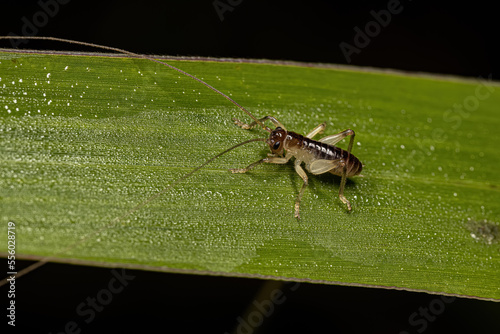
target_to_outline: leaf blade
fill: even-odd
[[[274,115],[291,130],[304,133],[325,120],[328,124],[325,136],[350,127],[357,132],[354,154],[366,165],[363,178],[354,178],[347,183],[346,194],[355,208],[349,215],[336,197],[339,180],[326,175],[312,177],[302,203],[300,223],[293,218],[293,202],[302,182],[291,166],[266,165],[247,174],[232,175],[226,169],[246,165],[265,155],[266,149],[253,143],[222,157],[131,215],[123,215],[217,153],[243,140],[263,135],[258,130],[244,131],[232,125],[230,119],[235,116],[243,119],[241,112],[196,82],[143,60],[99,57],[1,54],[2,100],[6,112],[2,112],[2,221],[18,221],[22,253],[121,264],[280,277],[401,288],[500,299],[498,267],[498,243],[477,242],[470,235],[470,221],[498,223],[499,177],[496,172],[498,139],[492,136],[499,122],[494,114],[500,98],[495,85],[351,71],[258,64],[203,62],[172,62],[183,69],[202,78],[228,94],[258,116]],[[478,86],[483,94],[491,93],[486,99],[477,98]],[[479,106],[466,105],[476,98]],[[462,104],[462,110],[454,110],[454,104]]]

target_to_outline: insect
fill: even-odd
[[[255,162],[244,168],[229,169],[233,173],[245,173],[263,163],[286,164],[293,156],[295,159],[294,164],[295,170],[302,179],[303,183],[295,202],[294,211],[294,216],[300,220],[300,203],[305,190],[308,184],[308,176],[300,164],[304,163],[307,171],[314,175],[322,174],[327,172],[341,177],[339,192],[339,198],[347,206],[347,210],[351,212],[352,206],[344,195],[345,184],[348,177],[359,175],[363,167],[362,162],[351,153],[355,135],[354,131],[349,129],[333,135],[327,136],[316,141],[312,138],[324,131],[326,123],[320,124],[305,136],[288,130],[274,116],[266,116],[259,119],[246,109],[228,96],[202,80],[167,63],[147,56],[112,47],[52,37],[46,37],[0,36],[0,39],[32,39],[49,40],[82,45],[119,52],[126,55],[149,60],[159,63],[179,72],[199,82],[224,97],[252,118],[253,122],[247,124],[234,117],[234,123],[244,129],[251,129],[258,126],[270,133],[269,138],[256,138],[238,144],[218,154],[175,181],[158,194],[151,197],[136,207],[138,209],[178,183],[184,180],[211,162],[230,151],[249,142],[262,141],[267,143],[271,151],[268,156]],[[349,135],[350,140],[346,151],[334,145]],[[270,121],[276,126],[274,130],[265,125],[265,121]]]
[[[267,157],[257,161],[244,168],[237,168],[229,170],[234,173],[244,173],[263,163],[286,164],[293,156],[295,159],[294,164],[295,170],[302,179],[303,183],[296,200],[295,205],[295,217],[300,219],[299,209],[302,196],[308,184],[308,177],[301,165],[304,161],[306,170],[315,175],[322,174],[328,172],[342,177],[339,192],[339,197],[342,202],[347,205],[348,210],[351,211],[352,207],[350,203],[344,195],[344,190],[347,177],[359,175],[362,170],[363,166],[359,159],[350,153],[352,149],[355,134],[353,130],[348,129],[339,133],[322,138],[318,141],[311,139],[316,135],[322,133],[326,127],[326,123],[320,124],[305,136],[287,130],[277,119],[272,116],[266,116],[249,124],[246,124],[235,118],[233,120],[235,124],[245,129],[251,129],[257,125],[259,125],[265,130],[271,133],[266,142],[270,148],[271,152]],[[347,151],[333,145],[348,136],[351,136]],[[273,131],[262,123],[267,120],[271,121],[276,127]]]

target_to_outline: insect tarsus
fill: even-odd
[[[234,173],[244,173],[263,163],[285,164],[293,157],[295,157],[294,167],[297,173],[303,180],[303,184],[296,199],[294,214],[296,218],[300,219],[300,203],[304,192],[308,184],[308,177],[301,165],[304,161],[306,170],[315,175],[321,174],[329,172],[335,175],[341,176],[341,180],[339,192],[339,198],[347,207],[348,211],[352,211],[352,206],[344,195],[344,190],[347,177],[359,175],[362,170],[363,166],[359,159],[350,153],[354,142],[355,132],[350,129],[322,138],[318,141],[311,139],[316,135],[323,132],[327,123],[320,124],[305,136],[289,131],[273,116],[267,116],[258,120],[262,123],[269,119],[276,126],[275,130],[271,131],[270,135],[266,142],[269,146],[271,151],[266,158],[257,161],[244,168],[229,169]],[[253,129],[258,123],[257,121],[247,124],[233,117],[234,123],[244,129]],[[348,136],[351,136],[347,151],[333,145]]]

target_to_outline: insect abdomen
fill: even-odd
[[[347,177],[351,177],[360,174],[363,166],[359,159],[352,154],[352,153],[349,155],[348,152],[340,148],[333,146],[335,149],[340,151],[339,155],[341,155],[343,160],[347,162],[347,166],[346,175]],[[342,176],[343,171],[343,167],[339,166],[329,171],[331,173],[335,175]],[[349,156],[349,161],[348,159],[347,161],[348,157]]]
[[[314,140],[293,132],[288,132],[286,141],[287,145],[286,149],[294,155],[298,159],[303,161],[307,164],[309,164],[316,160],[324,159],[325,160],[337,160],[341,159],[347,162],[347,167],[346,176],[349,177],[357,175],[362,171],[362,163],[352,154],[349,155],[348,152],[338,147]],[[335,175],[341,176],[343,172],[343,164],[338,163],[329,172]]]

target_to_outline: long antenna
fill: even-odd
[[[87,241],[89,239],[97,235],[119,222],[123,219],[131,215],[162,195],[181,182],[185,180],[204,167],[225,154],[241,146],[249,143],[261,141],[265,142],[267,138],[255,138],[237,144],[212,157],[205,162],[179,178],[160,191],[144,200],[128,211],[121,215],[116,217],[107,224],[94,232],[83,236],[77,243],[72,244],[55,254],[50,256],[43,257],[37,262],[16,273],[16,279],[27,274],[45,264],[58,258],[58,256],[63,254]],[[7,284],[8,282],[7,278],[0,281],[0,287]]]
[[[251,139],[235,145],[214,156],[189,172],[176,180],[162,190],[147,198],[125,213],[115,218],[108,224],[93,233],[84,236],[79,242],[71,245],[54,255],[44,257],[37,262],[20,271],[16,274],[16,278],[23,276],[42,266],[48,262],[54,260],[58,255],[63,254],[68,251],[87,241],[87,240],[119,222],[126,217],[134,213],[157,198],[165,193],[179,183],[185,180],[210,163],[232,150],[246,144],[259,141],[265,142],[267,138]],[[242,106],[226,95],[212,86],[202,80],[197,78],[192,75],[169,64],[144,55],[138,54],[117,48],[100,45],[92,43],[82,42],[72,40],[53,37],[39,37],[35,36],[31,37],[21,36],[0,36],[0,39],[20,39],[43,40],[48,40],[99,48],[117,52],[135,57],[153,61],[166,66],[179,72],[199,82],[224,97],[250,116],[254,121],[267,131],[270,132],[272,131]],[[0,287],[8,283],[7,278],[0,281]]]
[[[217,89],[204,81],[174,66],[146,55],[136,53],[122,49],[93,43],[77,41],[73,40],[55,37],[31,36],[0,36],[0,40],[5,39],[11,40],[15,39],[36,40],[44,40],[60,42],[85,46],[91,47],[99,49],[117,52],[137,58],[140,58],[152,61],[168,67],[180,73],[197,81],[228,100],[248,115],[259,125],[268,132],[271,132],[271,129],[265,125],[251,113],[246,109],[227,95]]]

